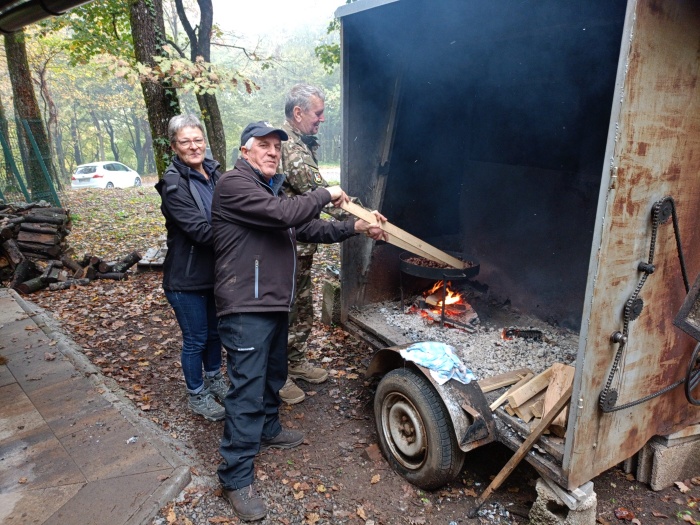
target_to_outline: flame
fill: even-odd
[[[445,301],[446,305],[456,304],[461,302],[462,298],[460,294],[450,289],[451,282],[447,281],[447,286],[445,292]],[[424,294],[426,297],[439,291],[441,295],[443,285],[443,281],[441,280],[432,285],[434,286]],[[442,306],[442,300],[441,300],[436,303],[437,308]]]

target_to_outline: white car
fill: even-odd
[[[87,164],[79,165],[73,174],[71,180],[71,189],[94,188],[110,189],[116,187],[124,188],[128,187],[141,186],[142,182],[140,175],[134,170],[118,162],[110,161],[105,162],[96,162]]]

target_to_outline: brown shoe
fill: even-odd
[[[292,379],[288,377],[287,381],[283,387],[279,392],[281,399],[286,403],[290,405],[302,402],[305,398],[305,393],[296,385]]]
[[[301,444],[304,438],[304,434],[299,431],[288,429],[284,429],[276,436],[269,440],[263,440],[261,443],[261,451],[270,448],[288,449],[293,448]]]
[[[328,373],[325,369],[318,367],[314,367],[312,364],[305,360],[293,361],[288,362],[288,376],[293,379],[302,379],[310,383],[317,384],[325,382],[328,377]]]
[[[235,490],[229,490],[223,489],[224,495],[231,505],[235,514],[244,521],[255,521],[263,519],[267,514],[267,508],[261,497],[257,492],[252,484],[243,488]]]

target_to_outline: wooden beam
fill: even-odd
[[[516,390],[529,381],[534,375],[532,372],[529,372],[519,381],[515,384],[507,391],[494,401],[490,406],[491,411],[496,410],[500,405],[504,403],[509,395]]]
[[[529,373],[532,377],[532,371],[527,368],[523,368],[511,371],[479,380],[478,384],[484,394],[500,388],[514,384],[518,382]]]
[[[546,388],[547,388],[551,374],[551,368],[539,374],[510,394],[507,399],[511,407],[515,408]]]

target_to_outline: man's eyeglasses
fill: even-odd
[[[205,142],[203,138],[196,138],[198,139],[186,140],[178,140],[177,143],[182,147],[187,147],[193,144],[197,147],[201,147],[204,143]]]

